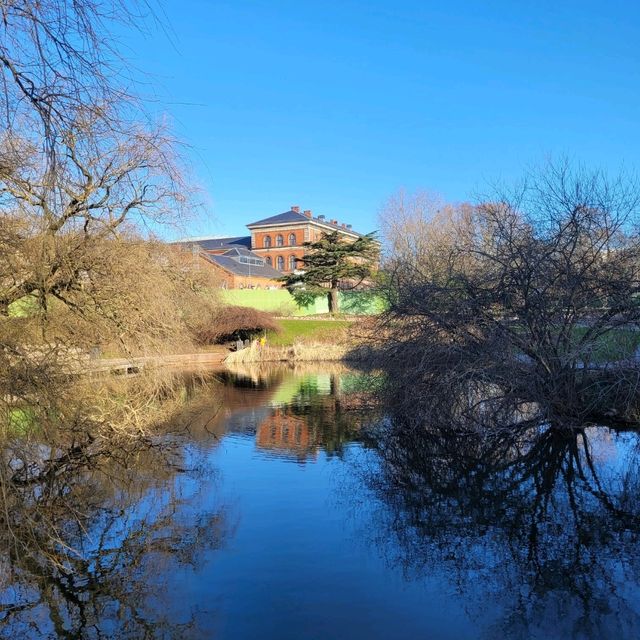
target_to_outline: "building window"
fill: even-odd
[[[271,248],[271,236],[268,235],[264,237],[263,244],[264,248]]]
[[[291,233],[289,236],[289,245],[291,246],[295,246],[296,242],[296,237],[294,233]]]
[[[279,234],[279,235],[276,236],[276,246],[278,247],[282,247],[284,243],[283,236]]]
[[[265,262],[261,259],[253,258],[251,257],[241,256],[238,261],[244,264],[247,264],[259,266],[263,266]]]
[[[267,256],[266,260],[266,264],[271,267],[272,265],[272,260],[271,256]]]
[[[284,257],[282,256],[278,256],[277,259],[277,270],[282,271],[284,271]]]
[[[290,271],[294,271],[296,268],[296,258],[294,255],[290,255],[292,256],[289,256],[289,269]]]

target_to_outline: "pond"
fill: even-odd
[[[637,433],[590,427],[570,435],[541,427],[500,443],[463,434],[408,434],[388,438],[391,416],[375,399],[376,379],[338,366],[300,369],[280,368],[214,373],[215,383],[195,393],[179,425],[124,470],[115,466],[85,475],[64,494],[70,518],[52,521],[56,541],[24,540],[15,524],[15,550],[0,561],[0,637],[13,638],[445,638],[640,638],[640,491],[639,441]],[[74,526],[73,511],[89,511],[80,528]],[[65,545],[74,550],[61,561],[56,553]],[[37,546],[40,554],[28,554],[27,545]]]

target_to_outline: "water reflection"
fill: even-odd
[[[152,437],[115,439],[103,442],[69,443],[69,429],[29,432],[3,442],[1,475],[4,512],[0,520],[0,545],[3,551],[0,569],[0,636],[10,638],[157,638],[198,637],[199,619],[195,612],[178,606],[169,585],[184,569],[196,567],[204,553],[220,547],[229,532],[228,520],[224,507],[209,498],[217,479],[197,465],[197,453],[191,450],[183,435],[167,426]],[[204,386],[202,378],[187,376],[175,388],[185,395],[193,395]]]
[[[19,438],[4,444],[2,491],[12,482],[10,509],[0,516],[0,636],[8,638],[116,638],[279,637],[623,638],[640,636],[640,496],[640,441],[637,434],[598,426],[564,428],[544,422],[540,406],[513,405],[479,387],[462,398],[451,392],[426,410],[417,400],[409,413],[391,401],[376,403],[378,388],[370,378],[339,367],[317,369],[277,367],[214,372],[206,378],[185,376],[181,384],[186,404],[152,438],[70,464],[57,459],[56,473],[10,466]],[[27,443],[35,450],[52,442],[36,434]]]
[[[14,527],[5,534],[12,537],[3,541],[11,550],[4,559],[0,581],[1,635],[8,638],[45,637],[76,638],[123,637],[142,638],[176,638],[187,629],[194,629],[198,622],[190,611],[186,614],[177,607],[169,587],[170,577],[187,566],[195,567],[206,550],[218,548],[224,539],[226,530],[225,515],[222,510],[203,508],[200,513],[192,513],[192,507],[203,499],[195,493],[188,492],[188,499],[174,490],[148,489],[106,486],[98,479],[84,477],[76,488],[69,491],[59,508],[69,511],[55,514],[49,509],[43,527],[29,527],[29,538],[23,538],[23,530]],[[29,518],[32,514],[25,510],[21,517]]]
[[[420,427],[395,424],[376,435],[380,458],[368,480],[387,508],[379,513],[381,524],[391,535],[391,541],[383,545],[386,556],[414,580],[436,571],[445,571],[465,601],[469,612],[486,637],[527,638],[608,638],[637,637],[640,632],[640,563],[637,556],[640,528],[640,478],[639,441],[637,435],[599,427],[565,429],[521,418],[518,429],[511,414],[511,429],[501,429],[487,421],[482,429],[462,428],[451,415],[442,423]]]
[[[347,443],[358,441],[363,419],[362,412],[358,411],[358,402],[361,397],[357,384],[363,377],[337,365],[320,373],[316,370],[300,367],[293,371],[287,368],[271,367],[250,371],[243,369],[227,376],[227,380],[246,389],[248,382],[254,391],[253,397],[257,398],[260,391],[268,390],[268,396],[261,395],[259,402],[263,408],[261,419],[255,427],[255,446],[264,453],[301,462],[316,460],[320,450],[330,457],[334,455],[341,456]],[[245,394],[244,403],[252,394]]]
[[[214,372],[206,376],[183,374],[173,388],[186,399],[183,411],[175,413],[153,436],[135,440],[120,440],[93,446],[90,441],[81,447],[69,442],[67,430],[19,435],[3,444],[2,475],[9,487],[4,518],[0,515],[0,543],[4,552],[0,570],[0,637],[19,638],[148,638],[209,637],[219,611],[202,593],[195,594],[196,605],[187,607],[179,593],[181,579],[188,585],[210,554],[221,549],[234,529],[234,518],[219,495],[218,473],[209,456],[226,436],[254,437],[257,450],[300,462],[317,459],[321,447],[336,455],[355,434],[359,423],[343,412],[338,391],[341,385],[338,371],[314,375],[280,369],[266,371]]]

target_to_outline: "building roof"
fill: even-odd
[[[298,211],[290,210],[249,224],[248,223],[247,228],[263,226],[268,226],[281,224],[302,223],[307,223],[311,222],[324,225],[330,228],[359,236],[364,235],[350,228],[346,228],[339,223],[335,224],[323,216],[321,217],[314,216],[310,217]]]
[[[196,245],[204,251],[235,247],[251,248],[251,236],[239,236],[235,237],[217,237],[184,239],[175,242],[171,244]]]
[[[230,245],[230,249],[226,251],[223,255],[230,257],[240,257],[238,256],[251,257],[257,259],[264,260],[248,249],[243,246],[237,245]]]
[[[259,277],[275,280],[281,278],[283,274],[267,264],[256,254],[247,251],[248,256],[254,257],[262,262],[262,265],[250,264],[243,263],[238,260],[238,255],[230,251],[224,254],[218,255],[214,255],[203,253],[201,254],[204,258],[226,270],[236,275]]]

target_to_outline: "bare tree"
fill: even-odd
[[[104,130],[100,121],[89,113],[87,119],[79,117],[58,148],[65,155],[57,162],[54,176],[37,150],[27,140],[6,136],[3,142],[5,151],[21,159],[0,180],[0,240],[7,247],[0,262],[0,308],[6,308],[20,298],[38,293],[44,308],[48,295],[63,299],[65,292],[78,287],[90,274],[90,258],[99,243],[117,240],[125,229],[171,220],[180,213],[186,190],[175,164],[170,138],[161,130],[147,131],[139,129],[120,136]]]
[[[425,229],[428,257],[420,250],[389,259],[388,296],[391,310],[384,320],[392,336],[391,345],[417,364],[419,376],[435,364],[439,368],[453,364],[463,373],[490,376],[534,401],[544,402],[551,417],[565,416],[580,420],[608,413],[633,417],[636,411],[639,371],[636,361],[619,362],[621,356],[608,357],[612,345],[637,332],[640,319],[640,237],[637,226],[640,189],[633,178],[610,178],[599,172],[589,172],[562,162],[530,175],[519,189],[498,192],[473,207],[460,206],[448,222],[447,241],[442,241],[442,218],[435,215]],[[440,240],[431,244],[429,234]]]
[[[4,21],[0,28],[0,68],[4,74],[0,93],[0,116],[7,124],[0,140],[0,316],[7,315],[12,305],[25,303],[37,312],[43,334],[57,315],[72,342],[81,343],[84,330],[94,325],[92,342],[101,334],[137,349],[146,334],[157,346],[170,327],[175,334],[180,321],[175,284],[189,278],[157,244],[143,245],[160,224],[176,222],[188,213],[194,187],[185,181],[176,142],[164,124],[151,124],[140,103],[132,97],[111,32],[116,21],[138,24],[136,11],[147,6],[115,0],[46,1],[42,2],[5,0],[0,5]],[[60,330],[51,335],[61,338]]]
[[[118,130],[124,121],[139,120],[141,113],[129,87],[133,84],[128,80],[126,63],[118,53],[118,44],[113,27],[118,23],[139,29],[145,22],[142,17],[152,17],[149,3],[120,0],[1,0],[0,5],[0,68],[2,80],[0,87],[0,120],[6,132],[28,138],[38,149],[46,153],[48,163],[52,170],[58,154],[57,145],[70,129],[79,109],[91,111],[94,117],[100,117],[105,125]],[[104,105],[118,105],[117,110],[103,111]]]

